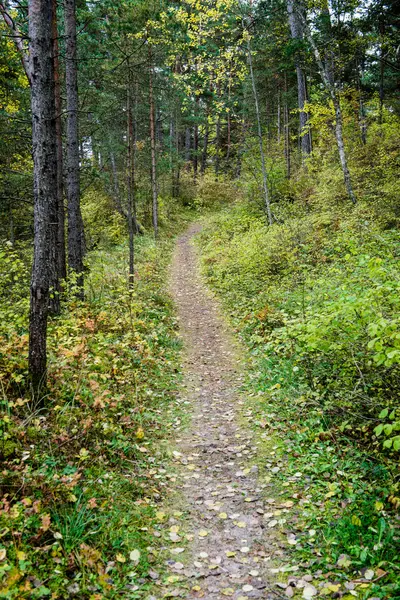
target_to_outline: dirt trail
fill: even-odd
[[[230,334],[218,313],[217,305],[207,292],[199,277],[196,256],[191,241],[199,227],[193,226],[178,241],[172,268],[171,287],[178,310],[186,358],[184,368],[186,398],[193,406],[193,420],[190,428],[177,442],[177,459],[181,464],[181,486],[193,536],[190,561],[177,555],[170,565],[171,572],[183,576],[188,598],[220,599],[230,597],[236,600],[248,598],[277,598],[268,581],[267,573],[276,548],[268,539],[265,526],[264,512],[268,512],[261,497],[262,490],[257,481],[257,468],[247,469],[248,461],[254,451],[249,432],[241,427],[237,413],[242,401],[237,391],[241,378],[238,362],[238,351]]]

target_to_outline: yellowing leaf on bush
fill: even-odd
[[[4,548],[0,548],[0,561],[3,561],[6,557],[6,549]]]
[[[26,559],[26,555],[25,552],[21,551],[17,551],[16,556],[17,554],[17,559],[23,561]]]
[[[77,456],[81,461],[85,460],[89,458],[89,451],[85,448],[81,448],[81,449],[78,456]]]

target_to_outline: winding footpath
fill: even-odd
[[[213,600],[229,597],[238,600],[250,598],[275,599],[280,596],[269,582],[274,559],[282,553],[267,527],[268,501],[262,499],[262,485],[257,480],[257,467],[247,467],[255,451],[250,432],[240,425],[239,409],[243,403],[238,392],[241,380],[237,346],[218,312],[218,306],[201,281],[192,240],[199,228],[194,224],[178,241],[172,267],[171,289],[177,308],[185,351],[183,400],[189,401],[193,411],[191,426],[176,442],[175,459],[179,465],[180,490],[182,494],[189,530],[190,547],[186,553],[179,556],[180,549],[169,565],[172,576],[176,573],[177,589],[166,595]]]

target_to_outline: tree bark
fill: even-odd
[[[312,142],[311,131],[308,125],[309,115],[304,109],[307,99],[307,92],[306,77],[303,69],[301,68],[299,58],[297,56],[295,62],[296,69],[298,97],[298,106],[300,113],[300,124],[301,146],[303,158],[312,152]],[[288,0],[287,4],[291,34],[292,39],[299,41],[303,40],[304,34],[303,27],[297,11],[301,11],[304,10],[300,2],[297,10],[294,9],[294,0]]]
[[[130,76],[128,79],[127,98],[127,147],[128,151],[127,180],[127,187],[128,205],[127,216],[129,239],[129,288],[132,290],[134,286],[134,228],[133,213],[134,191],[134,138],[131,101]],[[128,62],[128,69],[130,68]]]
[[[79,148],[78,115],[77,51],[76,26],[76,0],[64,0],[65,14],[65,32],[66,40],[65,44],[66,64],[67,129],[67,156],[66,185],[68,212],[68,257],[69,269],[77,275],[78,296],[83,299],[84,291],[83,263],[84,251],[84,239],[83,224],[80,206],[80,181]]]
[[[56,246],[57,250],[57,262],[58,280],[64,280],[67,274],[66,269],[65,225],[64,195],[63,172],[63,155],[62,132],[62,123],[61,119],[62,111],[59,59],[58,26],[57,25],[57,0],[52,0],[52,28],[53,50],[54,86],[56,121],[56,139],[57,147],[56,151],[57,161],[57,223],[58,221]]]
[[[286,177],[289,179],[291,175],[291,166],[290,143],[290,135],[289,116],[289,112],[287,94],[287,76],[285,72],[284,85],[284,90],[285,94],[284,103],[284,150],[286,166]]]
[[[335,112],[335,134],[338,150],[344,181],[348,197],[355,204],[357,200],[353,190],[350,172],[348,166],[347,157],[345,149],[343,134],[343,125],[340,101],[336,88],[333,65],[332,51],[329,49],[327,60],[324,62],[319,51],[305,17],[299,10],[297,13],[302,20],[305,35],[313,51],[314,55],[322,81],[331,98]],[[330,26],[330,19],[329,8],[325,8],[324,11],[327,17],[329,26]],[[329,39],[326,40],[328,45]]]
[[[19,30],[17,26],[7,10],[6,3],[0,1],[0,12],[6,24],[12,32],[15,45],[18,51],[21,61],[21,62],[30,85],[32,85],[31,68],[30,64],[29,57],[25,49],[23,41],[24,37]]]
[[[209,108],[207,108],[207,110],[205,126],[203,142],[202,154],[201,161],[201,175],[204,175],[206,170],[207,162],[208,149],[209,133]]]
[[[257,129],[259,145],[262,173],[262,182],[263,188],[265,209],[266,209],[269,225],[272,225],[273,222],[269,195],[267,175],[267,170],[263,144],[261,121],[257,89],[255,80],[250,40],[248,37],[247,42],[248,60],[255,107],[256,113]]]
[[[156,161],[155,125],[154,119],[155,119],[153,86],[153,68],[151,50],[149,48],[149,99],[150,121],[151,160],[151,175],[152,197],[152,219],[155,239],[158,237],[158,203],[157,184]]]
[[[34,251],[30,293],[29,358],[29,368],[33,393],[39,405],[43,405],[43,390],[46,384],[46,370],[47,366],[46,347],[47,325],[52,267],[55,263],[54,226],[57,216],[57,180],[55,107],[54,96],[54,70],[52,50],[52,0],[29,0],[29,19],[32,129],[34,176]]]
[[[190,160],[191,142],[191,135],[190,128],[186,126],[185,133],[185,163],[188,164]]]

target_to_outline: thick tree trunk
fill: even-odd
[[[54,71],[52,47],[52,0],[29,0],[29,42],[30,55],[32,127],[34,174],[34,250],[30,296],[29,355],[29,367],[33,392],[39,404],[43,403],[41,391],[46,386],[46,341],[51,277],[55,264],[54,224],[57,218],[57,178],[55,104],[54,99]]]
[[[66,183],[68,214],[68,257],[69,269],[77,275],[78,296],[82,298],[84,293],[83,287],[84,283],[83,278],[84,237],[82,217],[80,207],[80,181],[78,115],[77,54],[76,25],[76,5],[75,0],[64,0],[65,14],[65,32],[66,40],[65,44],[66,62],[66,86],[67,108],[67,158]]]
[[[298,91],[298,106],[300,113],[300,122],[301,148],[303,157],[309,155],[312,151],[312,144],[311,131],[307,123],[309,119],[309,114],[303,109],[308,99],[307,96],[307,92],[306,77],[303,69],[301,67],[297,56],[296,61],[297,89]],[[298,3],[297,11],[294,8],[294,0],[288,0],[287,5],[289,18],[289,22],[292,39],[300,41],[304,38],[304,33],[301,19],[299,18],[298,11],[302,11],[304,10],[300,3]]]
[[[263,144],[261,121],[257,89],[255,79],[253,67],[252,54],[249,38],[247,41],[248,59],[252,87],[256,114],[257,128],[262,174],[262,181],[264,197],[264,202],[269,224],[272,225],[273,222],[269,195],[267,175],[267,170]]]
[[[156,157],[155,128],[155,121],[154,123],[155,115],[154,105],[153,82],[153,69],[151,51],[149,49],[149,99],[150,121],[151,160],[151,175],[152,197],[152,216],[154,235],[157,239],[158,235],[158,197],[157,190]]]

